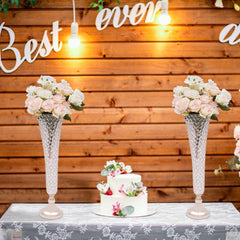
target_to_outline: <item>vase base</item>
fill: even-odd
[[[186,214],[189,218],[194,219],[195,219],[199,220],[208,218],[210,215],[209,211],[201,204],[197,204],[199,203],[196,204],[191,208],[187,210]]]
[[[62,211],[54,204],[48,204],[47,206],[40,210],[40,215],[42,218],[54,220],[52,219],[58,219],[62,217],[63,215]]]

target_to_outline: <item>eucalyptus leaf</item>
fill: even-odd
[[[115,1],[119,4],[117,5],[120,5],[120,1],[118,0]]]
[[[107,176],[108,175],[108,171],[105,169],[104,168],[101,172],[102,177],[103,176]]]
[[[143,185],[143,183],[141,182],[137,182],[136,184],[135,182],[136,187],[142,187]]]
[[[128,206],[124,207],[121,211],[121,212],[124,216],[129,215],[131,215],[134,211],[134,207],[132,206]]]
[[[235,160],[238,165],[240,162],[239,163],[239,159],[236,155]]]

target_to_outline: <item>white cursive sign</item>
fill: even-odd
[[[229,42],[230,45],[234,45],[238,43],[240,43],[240,40],[238,36],[239,36],[240,32],[240,25],[232,24],[230,24],[223,28],[219,36],[219,41],[223,43],[228,42]],[[232,32],[230,35],[231,30]]]
[[[145,23],[153,22],[155,17],[156,12],[160,10],[161,8],[161,1],[157,1],[155,7],[153,2],[151,1],[146,4],[146,5],[142,3],[138,3],[133,6],[131,10],[129,10],[129,6],[128,5],[124,5],[122,11],[123,16],[122,16],[120,21],[121,11],[120,7],[115,7],[111,10],[112,9],[106,8],[102,9],[98,14],[96,18],[95,24],[97,29],[101,30],[105,29],[108,25],[112,17],[113,25],[113,27],[118,28],[122,26],[126,20],[128,18],[131,25],[136,25],[140,22],[141,22],[147,10],[147,14],[145,19]]]
[[[59,42],[58,32],[62,30],[62,28],[59,28],[59,24],[58,21],[54,21],[52,25],[53,25],[52,30],[53,31],[49,33],[52,35],[52,45],[48,39],[47,30],[44,31],[43,37],[39,47],[34,57],[32,55],[37,48],[38,43],[37,40],[33,39],[29,40],[25,45],[23,58],[21,58],[21,54],[17,48],[13,47],[13,44],[15,40],[15,35],[12,29],[8,28],[9,27],[4,26],[4,21],[0,26],[0,37],[3,30],[7,31],[7,32],[9,36],[9,43],[7,47],[2,49],[0,47],[0,68],[6,73],[10,73],[16,70],[25,60],[30,63],[31,63],[36,60],[37,56],[40,55],[41,57],[45,57],[49,55],[53,49],[56,52],[60,51],[62,47],[62,42]],[[1,57],[1,53],[5,51],[11,51],[14,53],[15,59],[15,66],[11,69],[6,69],[6,68],[3,64]]]

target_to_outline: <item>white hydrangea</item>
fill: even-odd
[[[174,95],[175,97],[182,96],[184,92],[184,90],[188,87],[178,86],[173,89]]]
[[[26,90],[27,94],[28,92],[27,96],[33,96],[37,94],[38,87],[34,86],[29,86]]]
[[[231,101],[231,95],[227,90],[223,89],[219,95],[218,94],[215,100],[218,104],[225,106],[228,106],[230,101]]]
[[[54,78],[50,76],[41,76],[37,82],[45,89],[47,89],[53,92],[55,91],[57,83],[55,78]]]
[[[198,91],[193,89],[187,88],[184,90],[184,96],[190,99],[196,99],[200,98],[200,95]]]
[[[68,100],[74,105],[78,106],[82,106],[81,105],[84,99],[84,95],[80,90],[76,89],[70,96]]]
[[[125,167],[125,171],[128,173],[131,173],[132,171],[132,169],[130,165],[126,165]]]
[[[189,75],[185,80],[184,82],[188,85],[190,86],[195,85],[204,84],[203,79],[201,77],[192,75]]]

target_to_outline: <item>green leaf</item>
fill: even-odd
[[[72,104],[70,104],[72,108],[78,111],[82,111],[83,109],[83,108],[75,105],[71,103]]]
[[[82,102],[81,107],[82,105],[82,107],[86,105]]]
[[[134,207],[132,206],[128,206],[124,207],[121,211],[121,212],[124,216],[129,215],[131,215],[134,211]]]
[[[64,117],[65,120],[69,120],[71,123],[71,119],[69,115],[67,113]]]
[[[4,3],[3,9],[4,13],[4,15],[7,13],[8,9],[8,4]]]
[[[237,167],[234,165],[229,168],[233,171],[237,170]]]
[[[218,106],[221,110],[225,111],[229,111],[231,109],[229,107],[221,105],[222,104],[218,104]]]
[[[103,176],[107,176],[108,175],[108,171],[105,169],[104,168],[101,172],[102,177]]]
[[[117,5],[120,5],[120,1],[118,0],[115,1],[119,4]]]
[[[114,164],[109,164],[111,165],[109,165],[105,168],[108,172],[108,170],[114,168]]]
[[[103,5],[101,5],[97,6],[99,7],[98,11],[101,11],[103,9]]]
[[[11,0],[11,5],[12,7],[15,2],[15,0]]]
[[[98,5],[98,4],[94,2],[90,3],[90,6],[94,8],[99,6]]]
[[[240,162],[239,163],[239,159],[236,155],[235,158],[235,160],[238,165]]]
[[[216,115],[214,113],[211,117],[212,120],[214,120],[218,121],[218,119]]]
[[[32,0],[32,3],[34,7],[35,5],[35,0]]]

